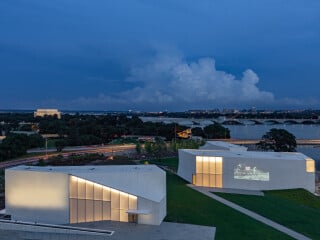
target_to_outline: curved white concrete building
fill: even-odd
[[[60,224],[76,223],[108,220],[126,222],[133,222],[143,224],[159,225],[166,215],[166,173],[155,165],[127,165],[125,166],[90,166],[44,167],[20,166],[6,169],[5,174],[5,180],[6,194],[5,199],[6,209],[6,213],[11,215],[12,220],[16,220]]]

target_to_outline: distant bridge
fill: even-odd
[[[248,119],[226,118],[209,118],[205,119],[185,118],[180,118],[160,117],[139,117],[144,123],[149,121],[153,122],[174,123],[185,126],[192,127],[204,127],[214,123],[218,123],[224,125],[268,125],[285,124],[289,125],[296,124],[320,124],[320,119]]]
[[[258,139],[243,140],[241,139],[223,139],[223,141],[224,141],[235,144],[240,144],[253,145],[258,143],[262,140]],[[320,145],[320,139],[296,139],[297,145]]]

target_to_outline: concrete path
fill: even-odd
[[[260,196],[264,196],[264,193],[262,191],[248,190],[237,189],[225,188],[208,188],[208,191],[213,192],[230,193],[235,194],[252,195]]]
[[[96,228],[101,229],[105,229],[114,231],[115,233],[107,239],[114,240],[126,240],[130,239],[145,240],[214,240],[215,236],[215,227],[202,226],[189,224],[185,224],[169,222],[162,222],[159,226],[155,225],[150,225],[127,223],[123,222],[107,221],[103,221],[99,222],[90,222],[86,223],[72,224],[72,226],[82,227],[94,229]]]
[[[130,239],[147,240],[202,240],[214,240],[215,234],[215,227],[202,226],[167,222],[162,222],[159,226],[108,221],[92,222],[75,224],[71,224],[70,226],[83,228],[92,230],[103,230],[114,231],[113,235],[108,235],[100,233],[86,233],[66,230],[66,231],[53,228],[47,228],[36,226],[24,226],[11,223],[10,225],[0,221],[0,240],[24,240],[28,239],[39,240],[126,240]]]
[[[211,198],[244,214],[255,219],[256,220],[261,222],[265,224],[294,238],[294,239],[303,240],[311,240],[311,239],[303,235],[288,228],[262,216],[254,212],[242,207],[227,200],[214,194],[209,191],[210,188],[200,187],[195,186],[191,184],[188,184],[189,187]]]

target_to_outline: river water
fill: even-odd
[[[320,139],[320,125],[306,125],[300,124],[292,125],[280,124],[277,124],[273,125],[223,125],[230,130],[231,138],[240,139],[261,139],[262,136],[268,131],[272,128],[279,128],[284,129],[288,131],[294,135],[298,139]]]
[[[320,125],[301,125],[303,124],[291,125],[278,124],[274,125],[227,125],[223,126],[226,127],[230,130],[231,138],[240,139],[260,139],[268,131],[272,128],[278,128],[285,129],[291,133],[296,136],[297,139],[320,139]],[[302,153],[316,160],[316,167],[319,172],[320,168],[320,146],[306,145],[299,145],[296,149],[297,151]]]
[[[296,139],[320,139],[320,125],[316,124],[312,124],[308,125],[304,124],[276,124],[272,125],[264,124],[259,125],[223,125],[230,130],[231,138],[248,140],[249,139],[261,139],[263,135],[267,132],[272,128],[279,128],[284,129],[295,135]],[[316,160],[317,164],[317,169],[320,170],[320,146],[305,145],[307,146],[298,146],[296,150],[303,153],[308,156]],[[146,117],[141,117],[142,121],[163,122],[169,122],[167,123],[177,122],[182,125],[190,127],[196,127],[190,119],[168,118]],[[204,127],[209,124],[212,124],[212,122],[209,118],[210,121],[205,121],[205,118],[198,127]]]

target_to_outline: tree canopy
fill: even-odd
[[[28,148],[43,147],[44,145],[44,140],[42,136],[38,134],[33,134],[29,135],[23,134],[13,134],[11,133],[4,139],[0,145],[0,161],[1,161],[12,158],[18,157],[25,154],[26,154]]]
[[[224,127],[220,124],[219,123],[215,123],[204,127],[204,133],[207,138],[212,139],[217,139],[230,138],[230,131],[229,129]]]
[[[272,128],[271,130],[267,132],[262,136],[262,140],[258,143],[256,144],[257,148],[263,150],[267,151],[284,152],[294,152],[297,144],[296,145],[296,140],[295,136],[291,133],[284,129],[280,129]]]

